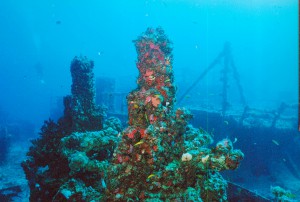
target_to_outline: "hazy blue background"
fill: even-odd
[[[282,101],[290,103],[297,103],[298,83],[298,0],[235,1],[165,0],[106,0],[48,0],[42,1],[26,0],[0,1],[0,108],[8,112],[11,116],[32,121],[39,127],[43,120],[49,118],[51,108],[57,96],[62,96],[70,93],[71,76],[69,70],[70,62],[75,55],[85,55],[95,61],[95,76],[110,76],[118,78],[127,89],[135,87],[135,79],[138,73],[135,66],[136,54],[132,41],[150,26],[162,26],[174,44],[174,70],[180,93],[202,72],[221,50],[225,41],[230,41],[232,46],[234,59],[240,73],[241,80],[248,102],[254,106],[272,105],[277,106]],[[202,82],[207,86],[220,85],[219,74],[220,69],[216,69]],[[198,93],[213,95],[207,91]]]

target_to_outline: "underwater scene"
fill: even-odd
[[[0,70],[0,202],[58,202],[62,201],[111,202],[195,202],[291,202],[300,201],[300,126],[298,118],[299,110],[299,36],[298,27],[299,6],[296,0],[237,1],[193,0],[63,0],[27,1],[14,0],[0,2]]]

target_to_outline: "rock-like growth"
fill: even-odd
[[[139,70],[138,87],[127,96],[128,112],[128,127],[121,132],[122,127],[119,120],[112,118],[107,119],[102,125],[102,112],[98,110],[94,100],[93,77],[92,69],[94,64],[85,58],[75,58],[71,65],[71,69],[73,81],[72,94],[64,99],[65,110],[64,115],[56,124],[52,121],[46,122],[42,129],[40,139],[33,141],[33,145],[28,153],[29,159],[22,164],[30,185],[31,192],[30,201],[179,201],[227,201],[226,190],[227,184],[218,171],[236,169],[243,158],[243,153],[239,150],[234,150],[233,145],[229,139],[225,139],[217,143],[215,147],[209,147],[213,142],[211,134],[187,124],[192,117],[191,113],[185,108],[174,109],[176,87],[175,89],[172,66],[173,60],[171,43],[161,28],[154,29],[150,28],[134,41],[138,55],[137,66]]]
[[[173,82],[173,75],[172,64],[173,60],[171,43],[161,28],[153,29],[149,29],[134,41],[138,55],[137,65],[139,72],[138,87],[127,96],[129,120],[129,125],[122,133],[122,139],[115,152],[107,174],[108,193],[106,197],[106,201],[180,201],[184,200],[203,201],[226,201],[226,191],[227,183],[217,171],[237,168],[244,154],[238,150],[233,150],[232,143],[227,139],[219,143],[213,148],[207,148],[212,142],[212,136],[204,131],[192,127],[188,122],[192,117],[189,111],[183,107],[173,111],[176,89]]]
[[[283,189],[283,188],[279,186],[274,186],[276,187],[271,186],[271,191],[274,196],[274,201],[287,202],[296,202],[295,197],[297,196],[291,192],[291,191]]]
[[[101,190],[104,190],[101,180],[105,176],[98,173],[104,172],[108,165],[108,159],[111,158],[113,151],[117,144],[118,140],[117,135],[121,130],[121,123],[118,119],[110,118],[103,123],[103,109],[99,108],[95,103],[94,77],[93,70],[93,62],[84,57],[75,57],[71,64],[72,84],[72,95],[64,97],[64,104],[65,108],[63,117],[59,119],[57,123],[51,120],[45,122],[41,130],[39,138],[32,141],[32,146],[27,154],[28,158],[22,165],[29,183],[30,191],[30,201],[64,201],[66,200],[75,201],[95,199],[101,199]]]
[[[101,130],[102,126],[103,110],[98,107],[95,103],[95,96],[94,75],[93,71],[94,65],[93,61],[89,60],[85,57],[75,57],[71,64],[71,69],[72,83],[71,90],[72,94],[70,100],[70,105],[72,121],[72,131],[92,131]]]

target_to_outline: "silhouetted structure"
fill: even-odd
[[[223,68],[221,71],[221,80],[223,84],[222,93],[221,92],[222,100],[222,115],[226,115],[226,113],[230,104],[228,101],[228,79],[229,73],[232,69],[233,74],[233,78],[235,79],[239,92],[242,105],[245,106],[247,105],[241,84],[240,85],[239,75],[232,56],[229,42],[226,42],[223,49],[220,53],[215,59],[192,84],[182,95],[178,100],[178,104],[182,103],[181,102],[190,91],[206,76],[209,71],[213,69],[216,65],[221,63],[223,59]]]

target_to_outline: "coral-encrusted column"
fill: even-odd
[[[115,197],[127,194],[126,198],[130,198],[134,195],[140,195],[141,200],[147,188],[146,180],[155,176],[153,173],[158,164],[163,160],[164,156],[156,156],[163,147],[160,143],[163,139],[157,135],[156,127],[163,135],[172,138],[172,131],[167,132],[167,127],[171,122],[172,109],[175,101],[175,87],[173,83],[172,56],[172,45],[161,28],[154,29],[148,28],[146,32],[141,35],[138,39],[134,41],[138,55],[137,65],[139,72],[139,76],[137,81],[138,89],[134,90],[127,96],[129,120],[129,127],[122,132],[122,140],[114,155],[113,164],[115,165],[112,167],[115,172],[117,180],[111,180],[109,184]],[[136,187],[140,187],[144,191],[140,192]]]
[[[173,84],[172,57],[171,50],[172,52],[171,42],[169,41],[161,28],[155,30],[150,28],[136,40],[134,41],[138,55],[137,65],[139,72],[139,76],[137,81],[138,85],[138,88],[130,93],[127,98],[128,102],[129,125],[145,128],[150,124],[160,119],[163,119],[173,106],[175,99],[175,88]]]
[[[92,131],[101,130],[102,128],[103,109],[101,109],[96,105],[95,100],[94,74],[93,71],[94,63],[86,57],[75,57],[72,62],[70,68],[72,79],[72,84],[71,89],[72,95],[64,98],[65,108],[65,116],[70,116],[73,131]]]
[[[185,108],[173,110],[175,99],[175,88],[173,82],[171,44],[161,28],[153,29],[149,29],[134,41],[138,55],[137,67],[140,73],[137,82],[138,88],[127,95],[129,120],[129,126],[121,133],[122,139],[113,155],[112,162],[106,174],[107,188],[106,201],[144,201],[148,199],[155,201],[200,201],[204,198],[210,201],[226,201],[226,182],[217,171],[237,168],[244,155],[238,150],[233,150],[231,141],[226,139],[217,144],[217,148],[211,149],[206,147],[213,142],[211,135],[204,131],[192,127],[188,122],[193,116]]]

